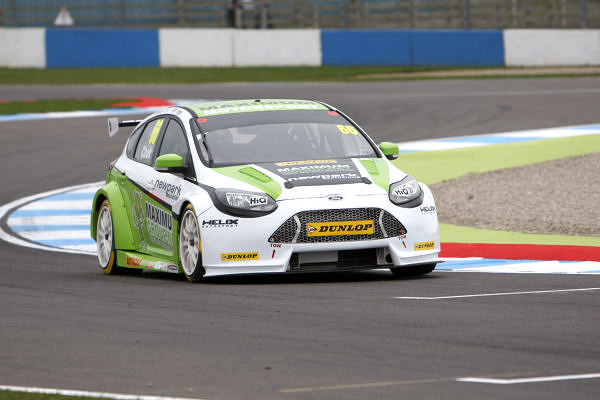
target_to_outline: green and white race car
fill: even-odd
[[[388,142],[376,145],[360,127],[338,109],[318,101],[264,99],[213,102],[167,108],[138,121],[108,120],[111,137],[121,126],[135,126],[120,157],[110,164],[105,185],[98,190],[93,200],[91,220],[91,236],[97,241],[98,259],[104,273],[109,274],[135,269],[182,273],[193,283],[211,275],[296,272],[378,268],[389,268],[396,276],[430,273],[435,267],[440,249],[438,221],[433,196],[428,187],[395,167],[389,160],[397,158],[398,146]]]

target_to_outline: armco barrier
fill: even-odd
[[[156,67],[160,66],[159,57],[158,30],[135,30],[121,29],[109,30],[87,29],[46,29],[46,51],[47,67],[51,68],[60,67]]]
[[[44,68],[46,65],[46,56],[44,42],[45,32],[45,28],[0,28],[0,67],[23,68]]]
[[[539,30],[512,29],[503,31],[505,46],[505,66],[554,66],[577,65],[600,65],[600,30]]]

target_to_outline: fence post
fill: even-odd
[[[512,0],[512,27],[515,28],[517,27],[517,16],[518,0]]]
[[[581,28],[585,29],[588,27],[587,16],[587,0],[581,0]]]
[[[260,28],[263,29],[267,29],[268,27],[268,15],[269,17],[268,5],[265,1],[261,4],[260,15]]]
[[[235,25],[234,23],[235,28],[239,29],[243,27],[242,25],[243,17],[243,11],[241,7],[239,6],[235,8]]]
[[[16,2],[16,0],[11,0],[10,6],[11,10],[12,18],[12,23],[11,25],[15,27],[18,26],[17,21]]]
[[[177,3],[177,25],[181,26],[185,24],[185,0],[178,0]]]
[[[313,28],[319,28],[319,8],[317,4],[313,4],[312,7],[312,24]]]
[[[471,24],[470,5],[470,0],[464,0],[464,11],[465,25],[465,29],[469,30],[470,28],[471,30]]]
[[[121,27],[125,27],[126,23],[126,5],[125,0],[121,0],[120,3],[120,23],[119,23]]]
[[[411,29],[416,29],[417,25],[417,0],[412,0],[411,3]]]

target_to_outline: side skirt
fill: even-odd
[[[122,267],[129,268],[148,270],[172,273],[182,273],[183,271],[179,265],[171,260],[167,259],[163,259],[145,254],[134,252],[117,250],[117,265]]]

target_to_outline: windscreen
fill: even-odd
[[[204,140],[214,167],[243,164],[291,161],[364,157],[371,158],[377,156],[371,144],[353,124],[336,112],[324,110],[316,111],[270,111],[212,116],[197,119],[196,121],[202,133],[198,135],[198,141]]]

